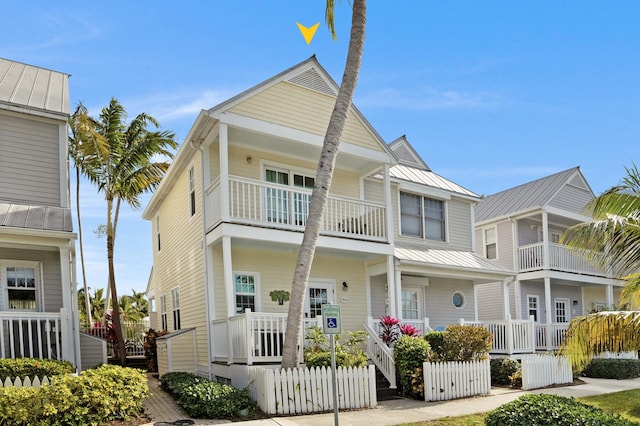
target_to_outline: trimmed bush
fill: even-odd
[[[444,342],[442,350],[442,360],[447,361],[473,361],[482,360],[488,358],[492,342],[492,335],[486,328],[472,325],[461,325],[455,324],[447,327],[444,336]]]
[[[231,386],[218,383],[184,372],[171,372],[160,377],[161,387],[175,397],[179,405],[192,417],[197,418],[228,419],[237,417],[239,410],[256,406],[249,397],[248,389],[237,389]]]
[[[368,360],[366,354],[353,354],[342,352],[336,352],[335,356],[336,358],[336,366],[343,367],[363,367],[368,364]],[[308,368],[319,367],[331,367],[331,356],[330,352],[313,352],[307,354],[305,357],[305,364]]]
[[[4,381],[8,377],[13,379],[17,377],[23,378],[26,377],[34,378],[35,376],[42,378],[45,376],[52,378],[59,375],[74,373],[75,369],[71,363],[67,361],[62,361],[46,359],[30,358],[15,358],[17,359],[2,358],[0,361],[0,380]]]
[[[491,383],[493,385],[508,385],[512,383],[510,377],[515,373],[519,371],[521,367],[519,361],[509,358],[490,359]]]
[[[613,379],[627,379],[640,377],[640,360],[634,359],[593,359],[587,367],[583,370],[582,374],[587,377]]]
[[[636,424],[617,415],[613,415],[595,407],[579,402],[573,399],[554,395],[540,394],[527,394],[514,401],[507,403],[488,413],[485,419],[486,426],[511,426],[534,425],[572,426],[595,425],[624,426]]]
[[[335,343],[336,365],[344,367],[360,367],[368,365],[368,357],[362,349],[362,345],[366,337],[366,332],[362,331],[356,331],[354,332],[347,332],[346,338],[342,338],[342,335],[335,335]],[[320,327],[314,326],[308,329],[305,338],[307,342],[307,346],[304,351],[304,362],[307,367],[330,367],[331,363],[330,350],[330,344],[329,340]]]
[[[83,371],[79,376],[62,375],[55,378],[50,385],[45,385],[40,388],[7,388],[0,391],[3,402],[0,406],[0,425],[74,425],[78,424],[97,425],[116,420],[125,420],[142,412],[142,403],[148,395],[147,375],[139,370],[111,365],[103,365],[95,369]]]
[[[406,394],[420,395],[423,384],[422,374],[417,371],[422,371],[422,365],[428,359],[430,352],[430,347],[428,342],[423,338],[407,336],[402,336],[395,342],[394,349],[394,360],[396,365],[403,391]]]
[[[424,336],[425,340],[429,343],[432,353],[434,356],[435,360],[439,359],[443,357],[443,349],[445,341],[445,331],[433,331],[425,334]]]

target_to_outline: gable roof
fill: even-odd
[[[0,57],[0,108],[4,104],[8,106],[21,107],[36,111],[58,114],[69,115],[70,111],[69,101],[68,74],[50,70],[6,59]]]
[[[404,135],[387,144],[394,153],[398,159],[399,163],[402,164],[415,167],[429,171],[432,171],[429,167],[411,145],[405,135]]]
[[[482,201],[476,208],[475,216],[476,222],[480,222],[514,213],[530,210],[536,208],[543,208],[549,203],[562,187],[571,181],[577,176],[581,178],[584,183],[588,187],[579,167],[574,167],[506,190],[489,196]]]
[[[429,170],[421,169],[399,164],[390,168],[390,176],[392,179],[425,185],[434,188],[469,197],[480,199],[479,195],[443,177]]]

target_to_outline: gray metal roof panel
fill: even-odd
[[[472,197],[479,198],[479,195],[431,171],[403,165],[396,165],[390,168],[390,177],[415,183],[417,183],[439,189]]]
[[[537,207],[541,208],[546,205],[562,186],[566,184],[580,168],[576,167],[514,187],[487,197],[476,207],[475,214],[476,222],[481,222],[496,217],[500,217],[512,213]]]
[[[401,261],[406,261],[422,263],[432,266],[438,266],[452,268],[457,268],[467,270],[475,270],[479,272],[491,273],[495,273],[507,275],[513,274],[513,272],[500,267],[489,260],[469,251],[462,251],[428,248],[422,249],[398,246],[394,249],[394,256]]]
[[[0,102],[66,115],[70,114],[68,83],[68,74],[50,70],[5,59],[0,57]]]
[[[55,231],[72,232],[72,228],[71,209],[52,206],[34,206],[0,202],[0,226],[18,228]]]

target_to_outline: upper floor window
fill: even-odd
[[[158,215],[156,218],[156,230],[157,248],[158,253],[161,249],[161,243],[160,224],[160,219]]]
[[[250,309],[254,313],[257,309],[257,289],[258,279],[257,274],[249,273],[234,273],[235,306],[236,314],[244,313],[246,309]]]
[[[23,310],[34,311],[38,310],[38,303],[39,285],[38,272],[39,268],[36,263],[26,263],[10,261],[1,264],[0,275],[0,287],[3,293],[3,304],[10,310]]]
[[[167,311],[167,303],[166,296],[164,293],[162,296],[161,294],[159,301],[160,307],[161,329],[164,330],[168,330]]]
[[[491,227],[493,228],[488,228],[484,229],[484,254],[487,259],[497,259],[497,244],[496,227]]]
[[[174,287],[171,291],[172,315],[173,313],[173,329],[178,331],[181,327],[180,308],[179,287]]]
[[[195,215],[196,209],[195,186],[194,167],[189,168],[189,184],[190,204],[190,208],[191,216]]]
[[[444,201],[407,193],[400,193],[400,200],[401,230],[402,235],[416,236],[427,239],[434,240],[445,241],[445,214]]]

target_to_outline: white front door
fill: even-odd
[[[423,308],[424,304],[423,295],[423,288],[417,287],[403,286],[401,290],[402,304],[402,319],[407,320],[416,320],[424,317]]]
[[[305,307],[304,318],[315,318],[321,315],[321,306],[324,304],[328,304],[335,303],[335,282],[328,280],[310,280],[305,299]]]
[[[555,323],[565,323],[570,321],[570,310],[569,306],[570,302],[569,299],[555,299],[554,304],[555,302]]]

